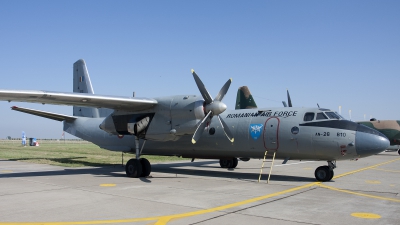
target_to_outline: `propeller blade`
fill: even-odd
[[[224,85],[221,89],[217,96],[214,99],[214,101],[222,101],[222,100],[226,94],[229,88],[232,81],[232,78],[230,78]]]
[[[232,134],[229,128],[222,118],[219,117],[221,116],[217,115],[218,118],[225,133],[229,140],[229,141],[234,142],[234,139]]]
[[[203,97],[207,105],[213,102],[211,95],[209,93],[205,87],[205,86],[193,69],[191,71],[195,80],[196,83],[199,89],[199,90]]]
[[[205,127],[207,124],[206,122],[209,117],[210,116],[212,112],[210,111],[204,118],[199,125],[194,133],[193,137],[192,138],[192,143],[195,144],[200,138],[203,132]]]
[[[282,101],[284,107],[287,107],[287,105],[285,101]]]
[[[288,105],[290,107],[292,107],[292,104],[290,96],[288,89],[287,91]]]

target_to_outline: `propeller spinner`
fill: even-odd
[[[219,115],[225,111],[227,107],[222,101],[222,100],[227,92],[232,81],[230,78],[221,89],[217,96],[213,100],[209,93],[205,87],[203,83],[193,69],[191,71],[200,92],[204,99],[205,103],[205,109],[206,115],[200,123],[197,128],[192,138],[192,143],[195,144],[200,138],[207,124],[206,122],[209,118],[212,119],[212,116],[216,115],[217,116],[222,127],[228,139],[233,143],[234,139],[232,133],[227,125]]]

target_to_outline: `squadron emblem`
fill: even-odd
[[[260,137],[262,131],[263,125],[261,124],[250,124],[249,129],[250,134],[253,139],[256,140]]]

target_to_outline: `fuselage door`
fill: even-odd
[[[269,151],[277,151],[279,147],[279,141],[278,137],[279,125],[280,121],[279,118],[275,117],[270,117],[270,118],[266,120],[264,127],[263,133],[264,145],[265,149]]]

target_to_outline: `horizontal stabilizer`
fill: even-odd
[[[70,116],[66,115],[53,113],[49,112],[42,111],[31,109],[19,107],[14,106],[10,108],[13,110],[18,111],[34,115],[50,119],[58,121],[64,121],[64,120],[68,121],[72,121],[76,119],[77,117]]]
[[[142,110],[149,109],[153,107],[158,103],[155,99],[145,98],[120,97],[114,96],[99,95],[84,93],[53,92],[47,91],[25,90],[0,90],[0,100],[22,102],[27,102],[58,105],[79,106],[101,108],[106,108],[118,110],[129,111],[137,111]]]

